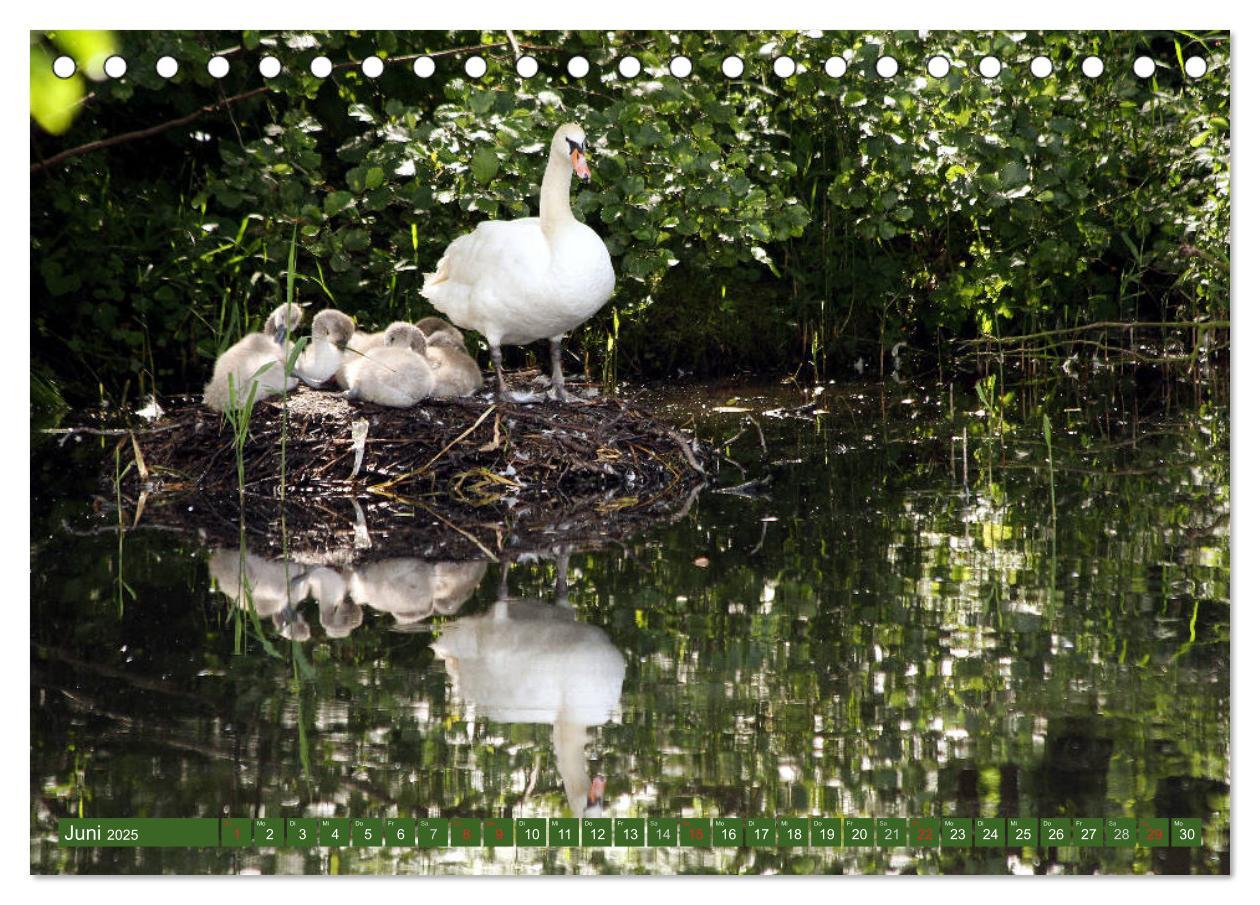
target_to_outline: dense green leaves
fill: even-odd
[[[125,79],[103,82],[64,137],[32,133],[32,160],[103,137],[174,120],[218,99],[258,88],[257,58],[274,53],[285,66],[268,91],[149,138],[74,157],[33,175],[32,254],[37,271],[33,347],[38,369],[81,385],[116,392],[136,373],[170,391],[204,380],[210,357],[278,301],[288,232],[299,226],[298,291],[303,301],[338,304],[370,326],[427,313],[418,288],[448,242],[484,219],[534,215],[548,140],[558,123],[577,120],[589,133],[593,183],[573,190],[574,212],[604,236],[620,279],[613,302],[584,335],[589,355],[622,358],[622,374],[766,367],[795,371],[805,358],[818,375],[840,373],[903,338],[916,345],[992,329],[1010,333],[1115,317],[1149,320],[1228,316],[1228,39],[1168,33],[980,33],[516,33],[515,38],[543,64],[530,81],[518,78],[502,33],[125,33],[116,37],[130,64]],[[464,75],[461,54],[438,56],[435,76],[420,80],[410,70],[411,55],[477,47],[490,66],[481,80]],[[66,336],[67,325],[88,322],[103,305],[114,312],[110,333]],[[1085,45],[1108,63],[1103,78],[1088,80],[1078,72]],[[1209,74],[1197,83],[1181,75],[1181,61],[1192,52],[1210,60]],[[721,59],[732,52],[746,59],[745,77],[731,81],[720,74]],[[234,68],[221,82],[207,76],[204,61],[222,51]],[[1159,62],[1155,78],[1139,80],[1128,67],[1139,52]],[[168,52],[182,63],[170,83],[152,72],[155,58]],[[379,52],[389,61],[380,79],[366,79],[357,63]],[[571,52],[591,59],[592,74],[575,80],[563,68]],[[976,76],[977,61],[991,52],[1005,63],[995,80]],[[309,75],[309,60],[324,53],[339,67],[324,81]],[[637,55],[645,72],[631,81],[617,76],[616,60]],[[925,75],[925,61],[938,53],[954,62],[943,80]],[[873,70],[883,52],[900,59],[900,75],[883,80]],[[784,81],[770,71],[779,53],[796,59],[799,73]],[[666,66],[680,52],[693,59],[694,75],[676,80]],[[1037,80],[1026,64],[1037,53],[1051,57],[1056,72]],[[848,58],[848,72],[837,81],[821,65],[834,54]],[[54,43],[41,37],[32,44],[32,66],[42,66]],[[607,343],[614,306],[622,319],[617,343]]]

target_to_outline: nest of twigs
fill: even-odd
[[[242,529],[253,552],[281,548],[323,556],[351,550],[387,555],[394,546],[413,555],[490,556],[565,545],[571,548],[618,541],[641,528],[686,511],[714,457],[711,449],[621,398],[602,398],[571,404],[498,402],[482,398],[427,402],[409,410],[349,402],[336,393],[299,388],[284,402],[278,397],[257,402],[239,450],[231,424],[193,399],[178,400],[152,428],[134,432],[124,448],[134,462],[123,482],[137,522],[195,529],[211,540],[238,539]]]

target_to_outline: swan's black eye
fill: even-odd
[[[566,136],[566,140],[572,152],[582,152],[584,149],[584,142],[576,142]]]

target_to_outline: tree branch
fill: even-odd
[[[32,164],[30,170],[32,174],[47,170],[70,158],[120,144],[147,138],[179,126],[192,122],[206,114],[269,91],[269,86],[262,86],[202,107],[188,115],[144,129],[129,132],[94,141],[65,150],[37,163]]]

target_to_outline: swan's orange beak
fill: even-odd
[[[585,182],[590,182],[591,176],[585,157],[581,149],[575,148],[571,152],[571,160],[574,172],[581,179]]]

